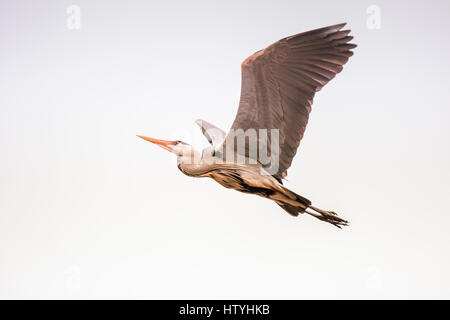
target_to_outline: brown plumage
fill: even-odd
[[[347,43],[354,38],[349,36],[350,30],[339,31],[346,25],[343,23],[306,32],[284,38],[261,50],[244,60],[241,67],[242,73],[241,95],[238,112],[232,125],[232,129],[279,129],[280,135],[280,147],[279,152],[280,166],[278,171],[274,176],[279,180],[287,175],[286,171],[290,166],[305,131],[315,94],[338,73],[342,70],[344,65],[353,54],[351,50],[357,45]],[[270,152],[270,144],[266,147]],[[247,148],[245,156],[249,156]]]

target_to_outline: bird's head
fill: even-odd
[[[179,157],[184,157],[189,158],[194,157],[196,153],[192,146],[182,141],[178,140],[173,141],[156,139],[147,137],[145,136],[137,135],[138,137],[157,145],[162,148],[175,154]]]

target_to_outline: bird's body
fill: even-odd
[[[294,217],[305,212],[317,218],[339,227],[347,224],[347,221],[337,216],[334,212],[322,210],[312,206],[311,201],[287,189],[282,183],[305,131],[315,92],[319,90],[339,72],[352,54],[350,50],[357,45],[347,43],[353,38],[348,36],[349,30],[340,31],[345,24],[341,24],[310,31],[282,39],[244,60],[242,64],[242,80],[241,97],[236,118],[228,134],[208,122],[201,120],[196,121],[211,144],[201,154],[189,145],[180,141],[167,141],[138,136],[178,155],[178,167],[184,174],[194,177],[209,177],[225,187],[246,193],[255,194],[272,200]]]
[[[208,177],[214,180],[225,188],[232,189],[245,193],[254,194],[274,201],[287,212],[294,216],[305,212],[319,219],[333,224],[337,226],[344,225],[348,222],[337,216],[334,212],[322,210],[312,206],[311,201],[299,195],[285,187],[281,182],[267,172],[260,163],[250,164],[251,160],[247,158],[239,163],[232,162],[228,163],[219,158],[203,153],[200,159],[194,149],[188,150],[183,155],[178,157],[178,167],[181,172],[188,176],[195,177]],[[312,208],[315,212],[306,209]]]

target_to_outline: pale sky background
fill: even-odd
[[[450,159],[449,22],[450,3],[446,1],[170,1],[10,1],[0,0],[0,298],[166,298],[191,299],[428,298],[450,298]],[[289,172],[287,186],[320,207],[335,211],[352,222],[343,231],[305,215],[294,219],[268,200],[225,189],[210,179],[194,179],[183,175],[176,167],[175,156],[136,137],[136,133],[164,139],[180,139],[202,148],[207,145],[193,121],[199,117],[228,130],[236,113],[240,91],[240,63],[252,53],[285,36],[346,21],[358,46],[341,74],[316,95],[310,122],[298,153]],[[81,10],[81,30],[68,29],[66,8],[75,3]],[[374,3],[381,9],[381,29],[367,28],[367,8]]]

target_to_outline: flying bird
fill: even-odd
[[[313,206],[311,201],[286,188],[283,183],[306,128],[315,93],[318,91],[339,73],[357,45],[349,43],[354,37],[349,36],[350,30],[342,30],[346,23],[342,23],[298,34],[284,38],[255,53],[243,61],[241,68],[242,75],[240,100],[237,115],[228,133],[203,120],[196,121],[210,144],[201,154],[188,144],[179,140],[173,141],[161,140],[138,135],[139,137],[155,144],[177,155],[177,166],[184,174],[194,177],[209,177],[225,187],[267,198],[273,201],[292,216],[297,216],[301,213],[306,213],[316,218],[340,227],[349,223],[332,211],[323,210]],[[260,156],[270,154],[269,158]]]

